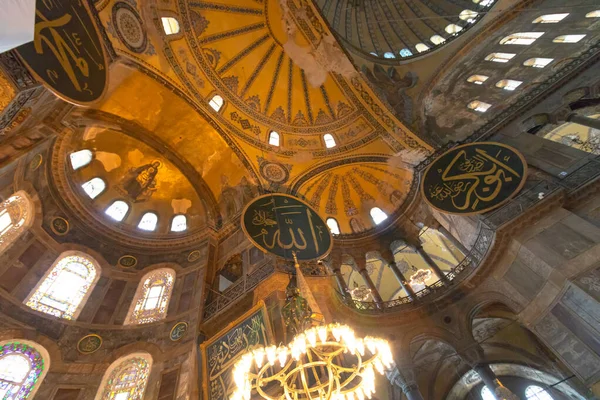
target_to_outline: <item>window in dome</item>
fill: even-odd
[[[585,17],[588,18],[600,18],[600,10],[597,10],[587,13]]]
[[[379,224],[388,218],[387,214],[379,208],[375,207],[370,210],[370,214],[372,219],[377,226]]]
[[[473,3],[480,5],[478,6],[486,7],[491,6],[489,5],[493,4],[494,0],[473,0]]]
[[[173,219],[171,225],[171,231],[174,232],[181,232],[186,230],[187,228],[187,219],[185,215],[176,215]]]
[[[113,219],[117,221],[122,221],[126,215],[129,209],[128,204],[120,200],[114,202],[106,209],[105,214],[109,216]]]
[[[496,400],[496,398],[492,393],[487,386],[483,386],[481,393],[482,400]]]
[[[578,42],[586,36],[585,34],[576,34],[574,35],[562,35],[555,38],[553,40],[554,43],[576,43]]]
[[[209,105],[217,112],[219,112],[222,107],[224,103],[224,102],[223,98],[219,95],[214,95],[209,102]]]
[[[439,35],[435,35],[430,38],[430,40],[431,42],[436,45],[439,45],[445,42],[445,38]]]
[[[384,54],[384,58],[388,59],[392,59],[396,58],[395,54],[391,52],[385,52]]]
[[[399,53],[401,57],[409,57],[413,55],[413,53],[407,48],[405,48],[401,50],[400,49]]]
[[[171,35],[179,33],[180,29],[179,23],[178,20],[172,17],[162,17],[161,19],[163,27],[163,29],[166,35]]]
[[[369,54],[373,56],[378,57],[378,54],[374,52],[370,52]]]
[[[280,138],[279,134],[275,131],[271,131],[269,135],[269,145],[275,146],[279,147],[280,143]]]
[[[497,53],[492,53],[485,57],[485,60],[490,61],[502,63],[506,63],[513,58],[516,54],[512,53],[505,53],[495,52]]]
[[[125,325],[140,324],[150,323],[164,319],[166,315],[168,305],[175,278],[175,272],[169,268],[162,268],[148,273],[143,277],[132,302]]]
[[[471,75],[467,80],[468,82],[473,83],[478,85],[482,85],[489,77],[484,75]]]
[[[325,134],[323,137],[325,144],[326,148],[332,148],[336,146],[336,143],[334,138],[333,135],[329,134]]]
[[[474,11],[468,9],[464,9],[459,15],[459,18],[464,21],[466,21],[469,23],[474,23],[475,19],[478,15],[478,13]]]
[[[469,108],[475,111],[482,112],[482,113],[487,111],[491,106],[492,105],[481,101],[476,100],[471,102],[466,106]]]
[[[418,52],[421,53],[426,51],[429,50],[429,47],[423,43],[418,43],[415,47]]]
[[[543,68],[553,61],[553,59],[551,58],[532,58],[527,60],[522,64],[525,66],[533,67],[538,68]]]
[[[542,387],[534,385],[531,385],[526,388],[525,392],[526,398],[528,400],[553,400],[552,396],[545,390]]]
[[[502,89],[509,91],[511,91],[515,90],[518,86],[522,84],[522,81],[511,80],[509,79],[504,79],[506,80],[501,80],[497,82],[495,86]]]
[[[339,235],[340,233],[340,231],[338,223],[334,218],[328,218],[326,221],[327,224],[330,230],[333,235]]]
[[[112,363],[104,375],[100,387],[96,396],[96,400],[106,399],[115,400],[142,400],[144,395],[151,369],[152,363],[152,358],[149,353],[139,352],[121,358]]]
[[[84,253],[74,252],[68,252],[61,255],[34,289],[26,301],[26,305],[35,310],[61,318],[68,319],[76,319],[84,305],[87,298],[94,286],[99,276],[97,267],[92,259]]]
[[[456,34],[464,29],[460,26],[455,24],[450,24],[446,26],[445,31],[449,34]]]
[[[15,341],[3,342],[0,346],[0,399],[18,400],[31,398],[41,383],[47,370],[48,360],[36,348],[25,343],[21,340]]]
[[[70,154],[70,161],[73,169],[76,170],[89,164],[92,160],[93,156],[90,150],[85,149]]]
[[[544,32],[523,32],[519,33],[515,33],[505,37],[500,41],[500,45],[529,45],[533,43],[533,42],[544,34]]]
[[[561,21],[569,15],[569,13],[560,13],[556,14],[551,14],[543,15],[533,20],[532,23],[540,23],[544,24],[551,23],[557,23]]]
[[[3,252],[30,227],[33,219],[33,208],[28,196],[25,191],[18,191],[0,204],[0,254]]]
[[[82,188],[88,196],[92,199],[96,198],[100,194],[105,190],[106,184],[104,180],[98,177],[95,177],[81,185]]]
[[[158,220],[158,216],[154,213],[152,212],[148,212],[143,215],[143,216],[138,225],[138,228],[145,231],[154,231],[156,228]]]

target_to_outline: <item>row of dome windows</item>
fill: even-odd
[[[388,218],[387,214],[378,207],[373,207],[370,211],[371,218],[376,225],[378,225],[384,221]],[[338,235],[341,233],[338,222],[335,218],[330,217],[326,219],[326,223],[330,230],[333,235]]]

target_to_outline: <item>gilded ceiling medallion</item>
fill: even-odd
[[[77,349],[80,353],[85,354],[91,354],[99,350],[103,342],[102,338],[96,334],[89,334],[80,339],[77,344]]]
[[[175,324],[171,330],[169,336],[171,341],[178,341],[182,339],[185,335],[187,333],[188,327],[188,323],[183,321]]]
[[[55,217],[51,222],[51,229],[55,234],[59,236],[63,236],[67,234],[69,232],[70,228],[69,222],[64,218],[62,217]]]
[[[187,258],[188,262],[194,262],[201,258],[201,253],[199,250],[195,250],[189,253]]]
[[[129,255],[122,255],[118,260],[117,264],[122,267],[127,268],[132,268],[136,266],[138,262],[137,258],[133,256]]]
[[[122,43],[130,50],[136,53],[143,53],[146,49],[148,42],[146,31],[144,28],[143,23],[137,11],[130,5],[124,2],[118,2],[113,6],[112,15],[112,21],[117,35]]]

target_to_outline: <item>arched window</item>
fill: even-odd
[[[0,204],[0,254],[6,250],[18,237],[30,227],[33,221],[33,208],[29,197],[25,191],[18,191],[11,196],[6,200]]]
[[[554,60],[551,58],[530,58],[523,63],[524,66],[526,66],[538,68],[543,68],[552,62]]]
[[[209,102],[210,107],[214,109],[217,112],[219,112],[222,107],[224,103],[224,102],[223,98],[219,95],[214,95]]]
[[[532,23],[540,23],[544,24],[551,23],[557,23],[561,21],[569,15],[569,13],[560,13],[556,14],[551,14],[543,15],[533,20]]]
[[[515,90],[518,86],[522,84],[522,81],[511,80],[509,79],[505,79],[497,82],[495,86],[502,89],[509,91],[511,91]]]
[[[476,100],[471,102],[467,105],[468,108],[482,113],[487,111],[491,106],[491,104]]]
[[[117,221],[122,221],[126,215],[129,209],[128,204],[120,200],[115,201],[106,209],[105,214],[109,216],[113,219]]]
[[[476,18],[478,14],[477,12],[467,9],[465,9],[459,14],[459,18],[464,21],[466,21],[469,23],[474,23]]]
[[[334,138],[333,135],[329,134],[325,134],[323,137],[325,144],[326,148],[332,148],[336,146],[336,143]]]
[[[33,290],[25,301],[26,305],[35,310],[66,319],[76,319],[99,277],[97,263],[87,255],[79,252],[65,252],[60,256]]]
[[[131,305],[125,325],[136,324],[143,324],[158,321],[165,318],[175,277],[175,272],[169,268],[163,268],[149,272],[143,277],[138,287],[133,301]]]
[[[92,160],[93,156],[90,150],[85,149],[70,154],[70,161],[73,169],[76,170],[89,164]]]
[[[544,34],[544,32],[523,32],[519,33],[515,33],[505,37],[499,41],[501,45],[529,45],[533,43],[533,42]]]
[[[445,42],[445,38],[439,35],[433,35],[430,39],[431,42],[435,45],[439,45]]]
[[[187,228],[187,220],[185,215],[176,215],[173,219],[171,225],[171,231],[174,232],[181,232],[186,230]]]
[[[392,59],[396,58],[395,54],[391,52],[385,52],[384,54],[384,58],[388,59]]]
[[[370,210],[370,214],[372,219],[376,225],[380,224],[382,222],[387,219],[387,214],[377,207],[375,207]]]
[[[399,53],[401,57],[409,57],[413,55],[413,53],[407,48],[405,48],[401,50],[400,49]]]
[[[467,80],[468,82],[480,85],[481,85],[490,77],[483,75],[471,75]]]
[[[378,57],[378,54],[374,52],[370,52],[369,54],[373,56]]]
[[[105,190],[106,184],[104,180],[98,177],[95,177],[81,185],[82,188],[91,199],[95,198]]]
[[[36,343],[23,340],[14,340],[0,343],[0,398],[11,400],[32,399],[46,374],[49,367],[50,361],[47,351],[40,345]]]
[[[555,38],[553,40],[554,43],[576,43],[578,42],[586,36],[585,34],[576,34],[574,35],[562,35]]]
[[[162,25],[163,25],[163,29],[166,35],[171,35],[179,33],[180,30],[180,26],[178,20],[172,17],[161,17]]]
[[[143,215],[143,216],[138,225],[138,228],[142,230],[149,231],[154,231],[156,228],[158,220],[158,216],[154,213],[152,212],[148,212]]]
[[[429,48],[429,47],[423,43],[418,43],[417,45],[416,43],[415,49],[420,53],[424,52],[430,49]]]
[[[482,7],[487,7],[493,4],[494,0],[473,0],[473,3],[477,4]]]
[[[506,63],[513,58],[516,54],[512,53],[505,53],[495,52],[497,53],[492,53],[485,57],[485,60],[490,61],[502,63]]]
[[[280,143],[280,137],[277,131],[271,131],[269,135],[269,145],[275,146],[279,147]]]
[[[600,10],[597,10],[587,13],[585,17],[588,18],[600,18]]]
[[[481,393],[482,400],[496,400],[496,398],[492,393],[487,386],[483,386]]]
[[[553,400],[552,396],[545,390],[542,387],[534,385],[531,385],[526,388],[525,392],[526,398],[528,400]]]
[[[460,26],[455,24],[450,24],[446,26],[445,31],[449,34],[455,34],[463,30],[464,29]]]
[[[339,235],[340,233],[340,231],[338,223],[334,218],[327,218],[326,223],[330,230],[333,235]]]
[[[104,375],[99,389],[95,398],[97,400],[103,400],[107,399],[114,400],[142,400],[148,381],[152,365],[152,358],[149,353],[140,352],[128,355],[119,359],[112,363]]]

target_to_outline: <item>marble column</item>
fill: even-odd
[[[415,248],[417,252],[438,277],[443,282],[447,284],[450,283],[448,279],[439,267],[435,262],[423,248],[421,244],[417,244]]]
[[[458,353],[462,359],[464,361],[471,366],[473,370],[477,373],[484,383],[487,388],[494,394],[498,400],[519,400],[519,398],[503,385],[492,370],[485,358],[483,349],[479,344],[475,344]]]
[[[596,129],[600,130],[600,119],[598,119],[587,117],[576,113],[572,113],[568,115],[566,120],[569,122],[576,123],[587,127]]]
[[[396,264],[395,261],[390,261],[388,264],[402,288],[404,289],[410,299],[414,301],[416,298],[415,294],[412,288]]]
[[[344,297],[345,298],[349,296],[348,286],[347,285],[341,272],[340,266],[338,265],[339,266],[334,266],[332,269],[334,273],[338,286],[339,290]]]
[[[425,400],[420,392],[415,376],[413,369],[409,367],[397,367],[386,374],[391,383],[401,388],[408,400]]]
[[[458,239],[451,234],[451,232],[446,229],[443,225],[439,224],[435,228],[459,250],[463,255],[468,255],[469,251]]]
[[[378,291],[375,285],[371,279],[366,268],[362,268],[361,270],[360,268],[360,273],[364,280],[367,285],[371,291],[371,294],[376,304],[377,303],[379,307],[383,304],[383,300]]]

